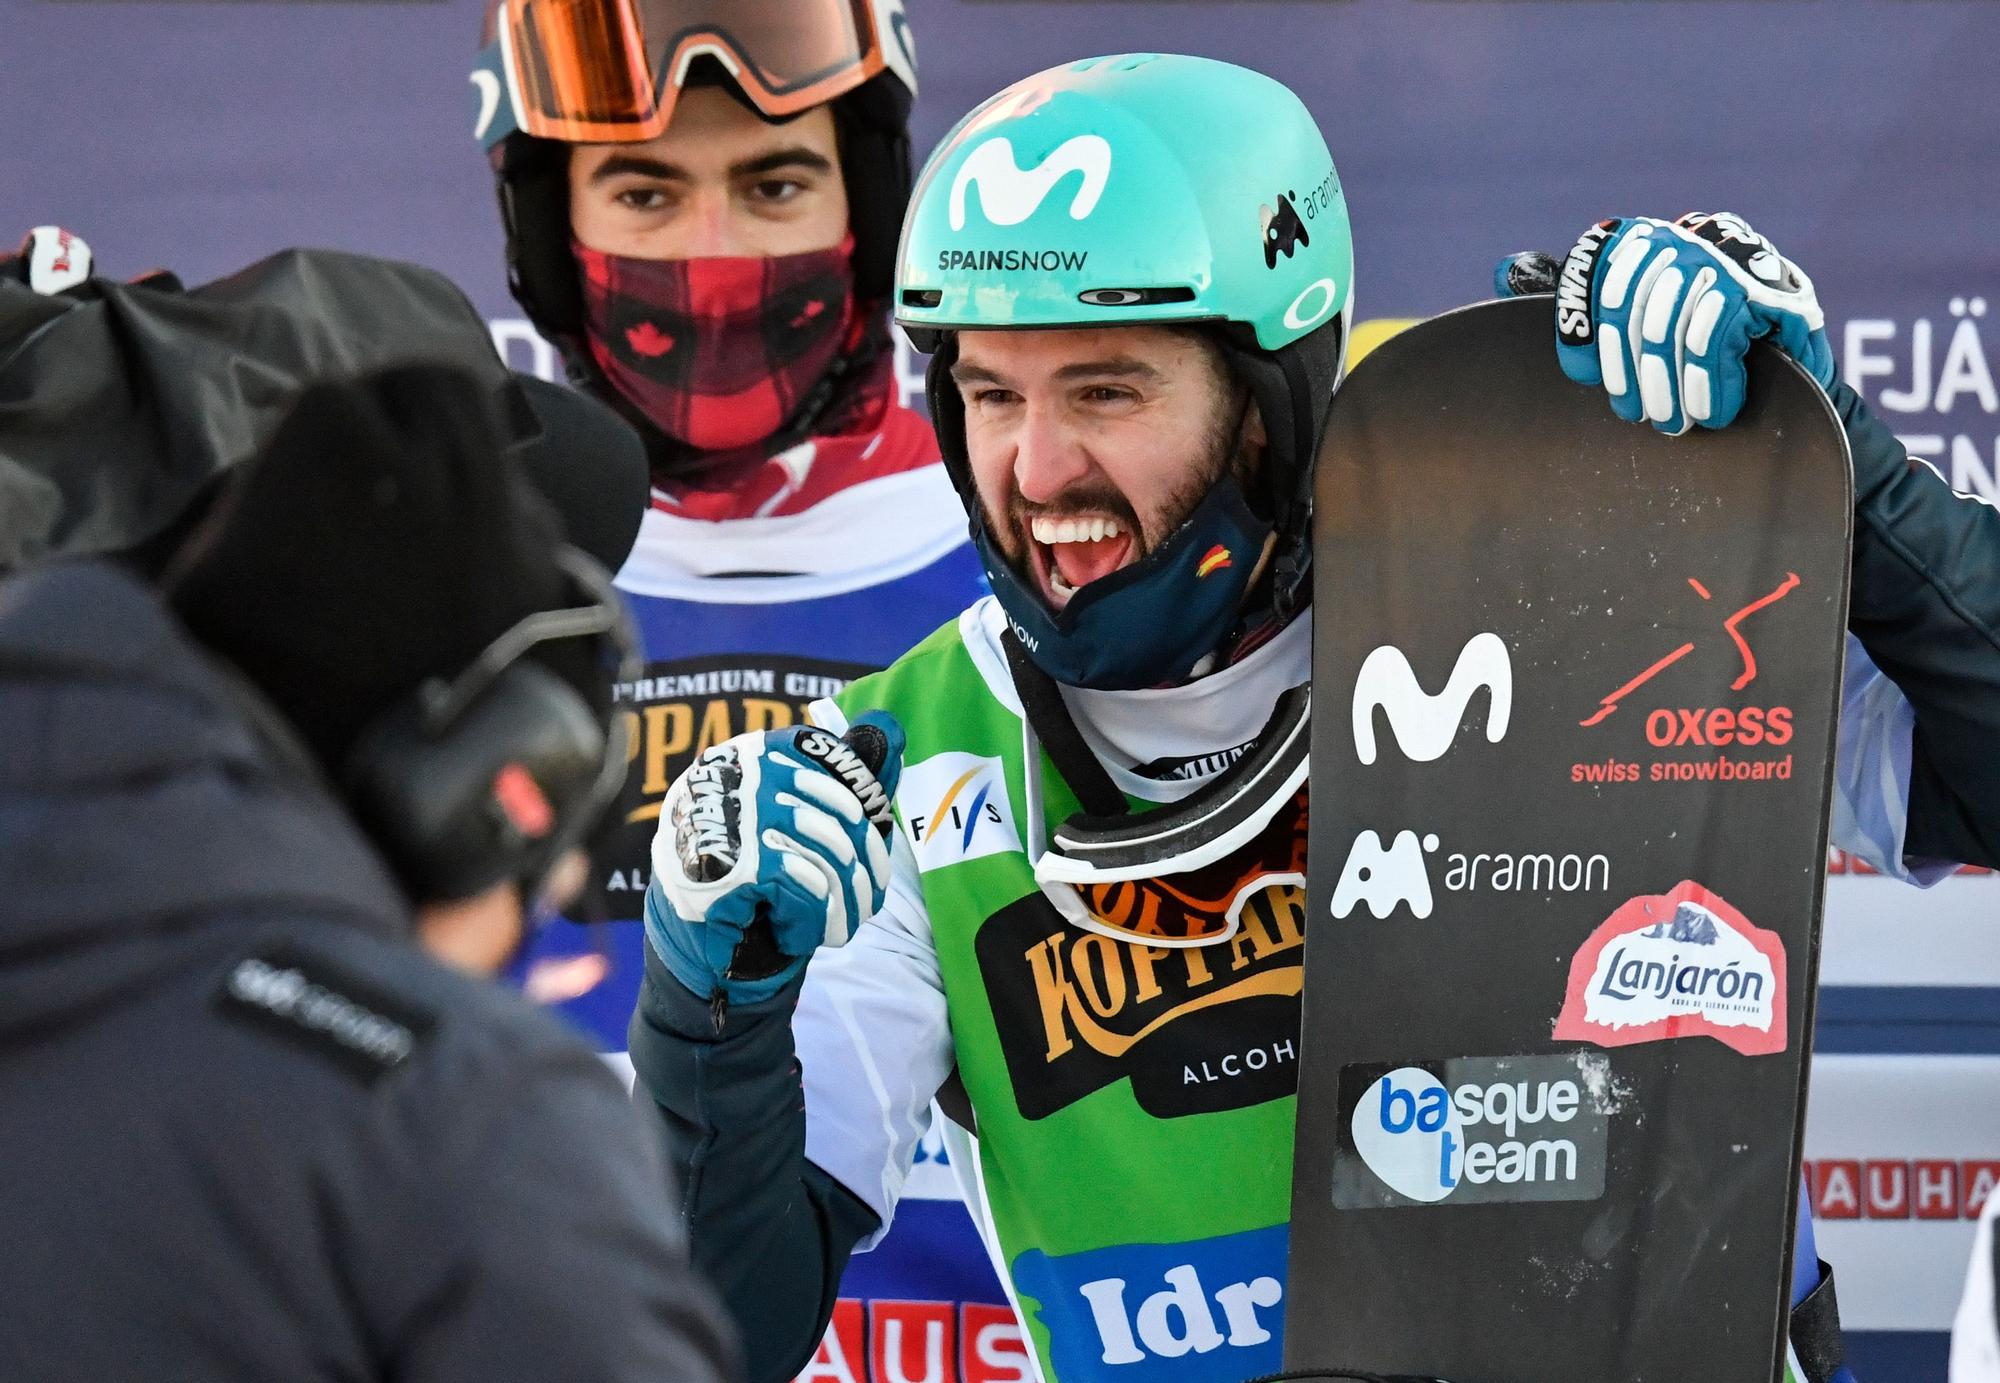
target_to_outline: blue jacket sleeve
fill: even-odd
[[[878,1217],[863,1201],[805,1157],[805,1109],[791,1023],[802,978],[761,1003],[719,1008],[693,994],[669,973],[648,946],[641,997],[630,1026],[629,1047],[638,1082],[634,1098],[652,1103],[667,1126],[693,1260],[720,1294],[740,1330],[750,1383],[784,1383],[804,1367],[816,1349],[834,1309],[840,1278],[855,1245],[878,1228]]]
[[[1912,459],[1892,432],[1844,382],[1830,392],[1850,443],[1857,484],[1850,627],[1878,668],[1894,682],[1915,712],[1905,853],[1915,858],[2000,866],[2000,510],[1982,500],[1957,494],[1930,466]]]

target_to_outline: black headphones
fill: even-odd
[[[604,652],[606,683],[634,681],[644,668],[636,629],[606,570],[581,551],[561,546],[554,555],[579,592],[578,607],[532,614],[505,632],[458,675],[428,680],[368,726],[350,750],[340,784],[341,796],[415,901],[469,898],[508,878],[517,880],[529,904],[563,853],[578,845],[622,786],[629,750],[629,718],[613,713],[606,722],[573,686],[525,656],[538,645],[557,640],[593,638]]]

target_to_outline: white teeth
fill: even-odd
[[[1049,576],[1051,589],[1058,595],[1066,598],[1074,594],[1076,588],[1070,585],[1057,570],[1051,570]]]
[[[1122,527],[1116,519],[1105,517],[1059,520],[1041,516],[1031,519],[1031,533],[1035,540],[1046,545],[1081,542],[1096,542],[1122,534]]]

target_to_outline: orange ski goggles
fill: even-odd
[[[885,69],[884,39],[869,0],[502,0],[495,6],[493,41],[479,61],[472,80],[490,100],[504,82],[514,120],[495,119],[491,105],[482,116],[481,136],[488,147],[515,130],[546,139],[570,142],[630,143],[652,139],[666,131],[690,65],[699,56],[713,57],[761,112],[775,119],[789,117],[858,87]]]

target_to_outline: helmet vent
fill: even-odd
[[[1107,307],[1123,307],[1194,301],[1196,295],[1193,289],[1183,286],[1145,288],[1102,288],[1086,290],[1078,294],[1079,300],[1089,305]]]
[[[941,304],[943,294],[941,289],[905,289],[901,295],[901,301],[904,307],[926,309],[934,309]]]

